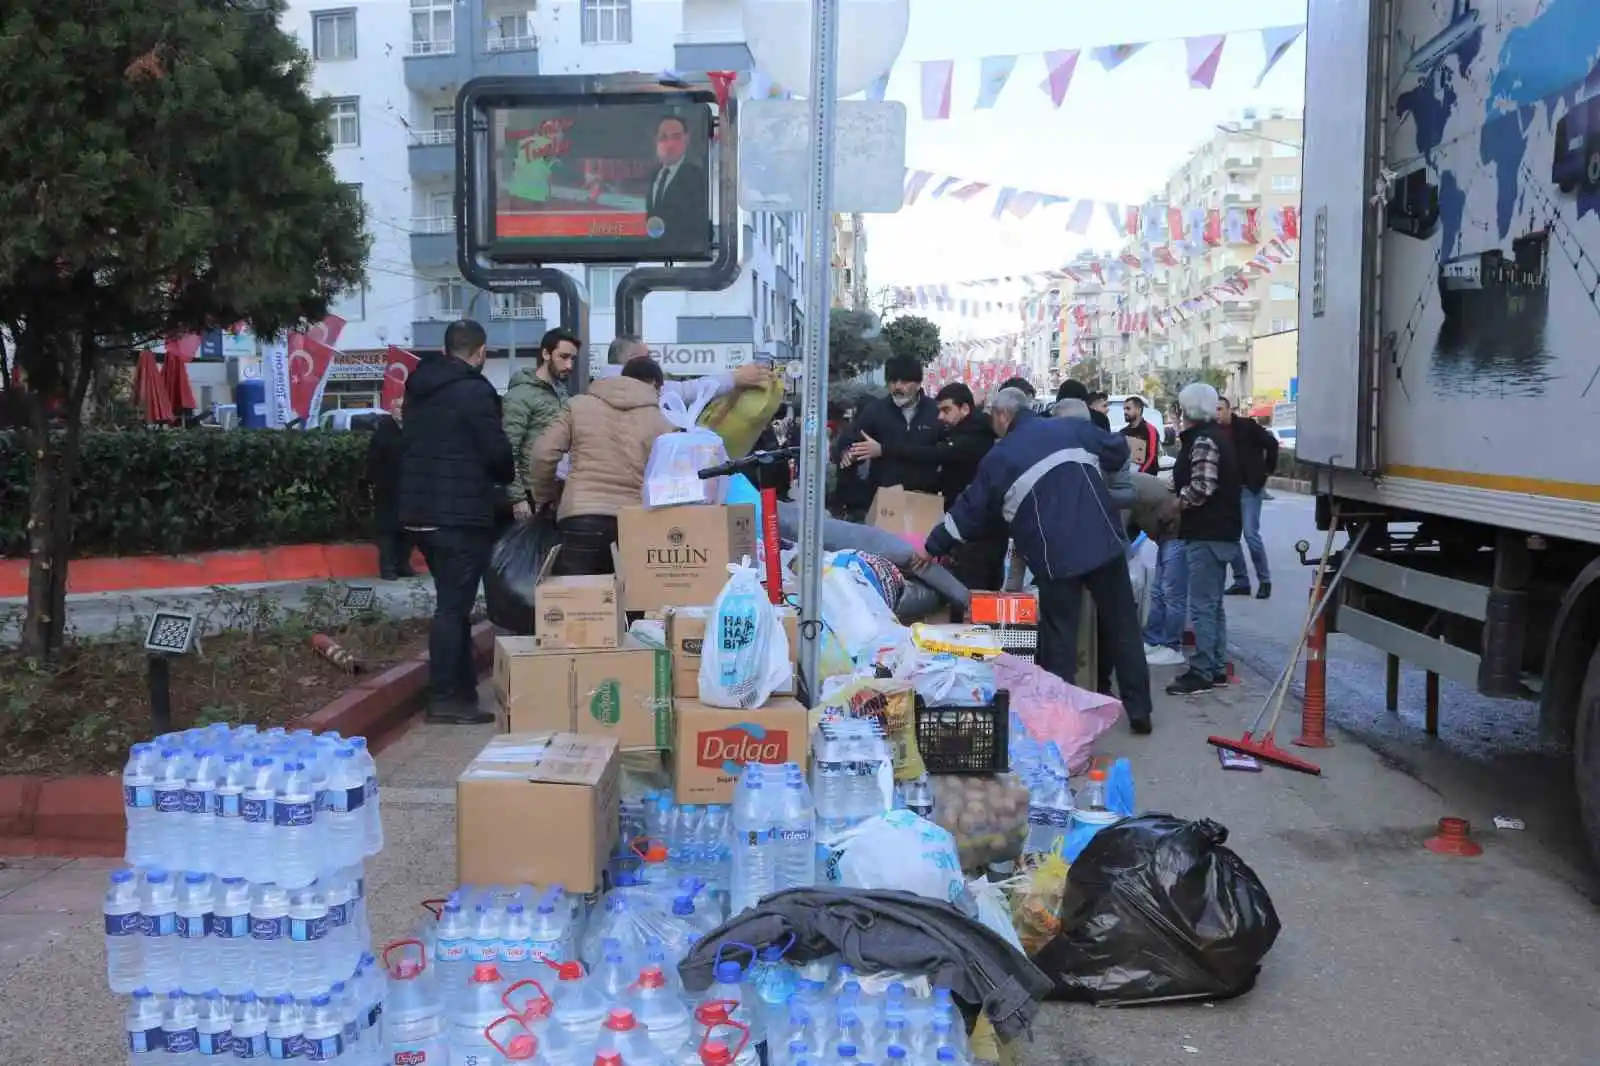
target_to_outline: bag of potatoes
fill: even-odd
[[[955,839],[962,868],[969,871],[981,870],[990,863],[1014,859],[1020,855],[1026,837],[1029,793],[1023,782],[1009,774],[973,774],[969,775],[935,775],[930,778],[934,792],[933,821],[949,831]]]

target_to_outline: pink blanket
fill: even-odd
[[[1012,655],[1002,654],[993,662],[997,688],[1009,690],[1011,708],[1018,716],[1032,737],[1042,743],[1055,741],[1071,774],[1079,774],[1087,769],[1094,741],[1124,713],[1120,700],[1068,684],[1052,673]]]

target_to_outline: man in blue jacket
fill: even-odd
[[[1130,460],[1127,439],[1079,418],[1049,418],[1033,415],[1026,393],[1007,388],[998,394],[989,410],[999,441],[980,462],[975,478],[928,537],[912,566],[925,565],[929,557],[947,555],[954,545],[1003,535],[1007,528],[1038,584],[1040,615],[1039,665],[1074,684],[1083,589],[1087,588],[1094,599],[1101,628],[1101,648],[1110,658],[1119,693],[1134,733],[1148,734],[1152,727],[1152,702],[1137,610],[1128,573],[1122,521],[1107,485],[1107,477],[1122,472]]]

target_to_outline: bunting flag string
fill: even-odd
[[[1052,49],[1037,53],[1002,54],[980,57],[976,64],[976,87],[971,89],[965,84],[970,61],[950,59],[925,60],[917,63],[920,89],[920,112],[925,121],[949,120],[953,100],[971,101],[973,110],[993,110],[1025,58],[1031,68],[1035,58],[1042,61],[1043,77],[1034,82],[1058,110],[1065,99],[1084,49]],[[1255,84],[1258,88],[1287,52],[1304,34],[1305,24],[1298,24],[1092,47],[1086,51],[1105,72],[1115,71],[1149,48],[1170,41],[1183,43],[1186,75],[1190,89],[1211,90],[1225,53],[1238,54],[1240,41],[1252,38],[1260,42],[1261,56]],[[887,90],[887,74],[868,91],[869,99],[882,100]],[[962,89],[957,93],[957,70],[961,71]]]
[[[1098,216],[1103,217],[1122,237],[1141,236],[1151,244],[1169,241],[1187,244],[1193,252],[1222,243],[1258,243],[1247,235],[1260,227],[1262,209],[1242,206],[1224,208],[1166,205],[1153,209],[1132,204],[1071,197],[1008,186],[995,187],[992,183],[908,168],[904,182],[904,206],[946,200],[970,203],[993,188],[995,198],[990,207],[991,218],[998,220],[1007,215],[1023,220],[1038,210],[1067,205],[1066,232],[1085,237]],[[1277,236],[1298,236],[1298,207],[1291,206],[1272,210],[1272,220]]]

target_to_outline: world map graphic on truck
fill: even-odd
[[[710,158],[710,111],[703,105],[664,106],[654,101],[590,107],[504,107],[492,112],[496,161],[494,177],[494,244],[547,254],[553,262],[564,252],[604,252],[646,260],[709,258],[711,237]]]
[[[1392,384],[1383,391],[1386,465],[1517,475],[1511,467],[1530,427],[1586,425],[1600,409],[1600,348],[1592,342],[1600,323],[1600,2],[1594,0],[1436,0],[1400,5],[1392,30],[1385,164],[1391,175],[1382,258],[1382,320]],[[1482,439],[1465,455],[1455,425],[1482,423]],[[1549,474],[1578,481],[1593,480],[1589,465],[1573,455],[1572,467]]]

